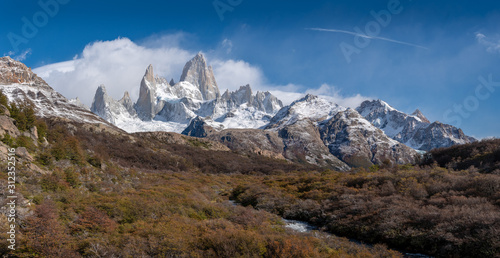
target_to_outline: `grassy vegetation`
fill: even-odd
[[[250,177],[232,191],[231,198],[244,205],[271,212],[286,218],[307,221],[335,234],[366,241],[370,243],[385,243],[394,248],[444,257],[494,257],[500,255],[500,175],[482,174],[475,170],[455,171],[438,167],[422,167],[402,166],[404,167],[383,168],[374,172],[358,169],[345,173],[331,171],[320,173],[294,173],[283,175],[273,175],[262,177]]]

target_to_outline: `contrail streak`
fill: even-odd
[[[383,37],[371,36],[354,32],[342,30],[333,29],[313,28],[305,28],[308,30],[320,31],[329,32],[341,33],[348,34],[361,37],[364,38],[373,39],[377,39],[391,42],[406,45],[424,49],[428,49],[428,48],[418,45],[405,42],[391,39]]]

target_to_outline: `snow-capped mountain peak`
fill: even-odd
[[[280,127],[288,124],[292,124],[299,120],[307,118],[314,122],[318,122],[330,118],[338,112],[347,109],[328,100],[311,94],[307,94],[306,96],[293,102],[289,105],[283,108],[273,117],[269,123],[266,128],[271,128]]]
[[[180,80],[181,81],[186,81],[199,88],[202,94],[204,100],[211,100],[219,97],[220,93],[213,72],[212,67],[208,66],[204,56],[199,52],[195,57],[185,64]]]
[[[80,106],[73,101],[69,100],[53,89],[41,78],[34,73],[24,64],[9,57],[2,57],[0,60],[0,87],[2,91],[8,98],[11,102],[27,104],[32,104],[37,115],[41,117],[62,117],[76,122],[95,123],[107,123],[86,108]]]
[[[374,125],[382,130],[390,137],[413,148],[420,150],[427,151],[434,148],[441,147],[448,147],[454,144],[461,144],[475,141],[475,139],[466,135],[459,129],[452,126],[435,122],[431,124],[427,118],[418,109],[410,115],[395,109],[386,103],[380,100],[364,101],[356,110],[364,117]],[[427,140],[432,139],[431,142]]]

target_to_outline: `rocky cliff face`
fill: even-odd
[[[181,76],[180,81],[185,81],[190,83],[200,89],[202,95],[204,100],[210,100],[218,98],[220,94],[211,66],[208,66],[204,57],[200,52],[195,57],[186,64],[184,68]]]
[[[245,134],[233,129],[221,130],[214,130],[199,118],[192,121],[187,130],[182,133],[208,138],[225,144],[233,150],[238,151],[279,155],[287,159],[342,170],[348,170],[350,166],[359,166],[368,167],[374,164],[390,163],[395,164],[402,164],[414,162],[417,156],[416,151],[386,136],[382,131],[371,124],[355,110],[345,108],[313,95],[307,95],[280,110],[269,122],[264,130],[244,130]],[[225,92],[223,98],[232,103],[249,102],[253,101],[248,87],[241,87],[239,91],[232,93]],[[251,142],[258,142],[260,146],[267,146],[260,149]]]
[[[9,101],[12,101],[18,104],[32,104],[37,116],[44,117],[59,117],[78,122],[93,123],[102,123],[106,124],[108,123],[85,108],[76,105],[72,102],[53,89],[43,80],[22,63],[14,60],[9,57],[2,57],[0,60],[0,88],[4,94],[8,97]]]
[[[96,114],[108,121],[114,124],[121,116],[126,115],[135,116],[135,110],[133,109],[131,101],[127,92],[124,96],[120,101],[116,101],[111,97],[107,95],[106,89],[104,85],[100,85],[97,90],[91,107],[91,111]]]
[[[386,135],[397,141],[416,149],[424,151],[428,151],[434,148],[447,147],[457,144],[463,144],[477,141],[473,138],[465,135],[462,130],[450,125],[443,124],[438,122],[430,123],[428,119],[417,109],[411,116],[395,109],[383,101],[378,100],[372,101],[364,101],[356,110],[375,126],[385,132]]]
[[[351,166],[369,166],[373,164],[380,164],[386,160],[394,164],[401,164],[413,161],[417,153],[412,149],[405,146],[389,138],[380,130],[376,128],[354,110],[345,108],[321,98],[311,95],[307,96],[280,110],[266,128],[272,130],[278,130],[282,131],[286,128],[287,134],[298,135],[292,138],[302,137],[309,138],[303,143],[310,142],[315,142],[311,139],[319,139],[332,155]],[[316,129],[314,130],[310,129],[306,132],[304,129],[312,126]],[[321,147],[315,147],[318,151]]]
[[[156,84],[153,71],[153,66],[149,65],[144,76],[143,77],[141,82],[140,87],[139,97],[135,105],[135,109],[140,119],[147,121],[150,121],[155,115],[156,98],[155,94],[156,90]]]
[[[103,105],[102,108],[113,108],[107,111],[97,108],[92,110],[108,121],[123,128],[129,132],[158,130],[181,132],[188,126],[190,121],[198,116],[213,120],[212,124],[216,127],[235,128],[256,128],[263,127],[276,112],[283,106],[281,101],[268,92],[257,92],[254,96],[250,85],[243,86],[238,90],[233,92],[227,91],[223,96],[219,96],[219,90],[212,73],[208,66],[202,54],[198,54],[186,64],[181,80],[176,84],[172,79],[169,83],[166,79],[154,74],[152,64],[147,68],[140,85],[140,93],[137,102],[133,105],[127,92],[122,100],[118,101],[122,107],[114,105]],[[127,111],[122,114],[116,113],[124,108]],[[96,92],[96,97],[100,96]]]
[[[356,167],[367,167],[373,164],[380,164],[384,163],[401,164],[411,163],[415,162],[417,155],[416,151],[386,136],[380,129],[376,128],[372,125],[357,112],[351,108],[346,110],[339,112],[333,117],[323,122],[319,125],[321,137],[331,153],[338,157],[346,163]]]

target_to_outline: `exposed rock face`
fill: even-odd
[[[220,94],[211,66],[208,66],[204,57],[200,52],[196,56],[185,65],[181,76],[180,81],[186,81],[199,88],[202,94],[204,100],[211,100],[219,97]]]
[[[282,102],[270,93],[268,92],[258,92],[254,96],[251,87],[248,83],[246,86],[241,86],[237,91],[231,92],[228,90],[222,95],[221,100],[222,102],[226,102],[228,108],[234,108],[245,104],[249,107],[253,107],[257,110],[271,114],[275,113],[280,110],[283,106]]]
[[[268,157],[279,159],[286,159],[283,155],[283,151],[285,147],[282,140],[278,137],[277,132],[266,131],[255,129],[228,129],[219,132],[213,131],[209,133],[207,139],[223,143],[232,150],[247,153],[252,153]]]
[[[20,104],[32,104],[34,108],[36,115],[42,117],[58,117],[68,119],[72,121],[88,123],[102,123],[106,124],[108,123],[87,109],[77,106],[52,88],[42,79],[35,74],[25,65],[8,57],[4,57],[0,59],[0,88],[10,101]]]
[[[110,123],[115,123],[118,118],[119,117],[126,113],[130,115],[135,115],[135,111],[132,106],[131,100],[128,96],[128,93],[119,101],[114,100],[112,97],[108,96],[104,85],[100,85],[97,90],[91,107],[91,111],[106,120],[112,122]]]
[[[417,109],[410,115],[420,118],[421,121],[425,123],[430,123],[430,122],[419,109]]]
[[[198,116],[190,122],[189,126],[181,133],[184,135],[202,138],[209,136],[207,135],[215,130],[205,122],[202,118]]]
[[[16,149],[16,155],[23,159],[30,161],[34,161],[34,158],[30,155],[25,147],[19,147],[17,148]]]
[[[313,122],[308,119],[303,119],[291,124],[281,127],[277,132],[282,139],[285,146],[284,152],[284,156],[292,160],[297,160],[325,167],[330,167],[340,171],[344,171],[349,170],[349,166],[330,153],[329,149],[324,144],[321,139],[318,129]]]
[[[0,118],[0,137],[2,137],[8,134],[12,137],[17,137],[21,134],[18,129],[15,125],[14,123],[14,119],[4,115],[1,115]]]
[[[0,84],[6,84],[4,85],[13,84],[22,84],[37,85],[38,87],[42,87],[47,89],[51,89],[46,82],[31,71],[31,68],[29,68],[24,64],[20,62],[16,61],[9,57],[0,57]]]
[[[383,101],[378,100],[372,101],[364,101],[356,110],[375,126],[381,129],[388,136],[397,141],[416,149],[424,151],[428,151],[434,148],[447,147],[457,144],[463,144],[476,141],[476,139],[465,135],[462,130],[455,127],[437,122],[431,124],[427,118],[417,109],[411,116],[395,109]]]
[[[292,136],[289,144],[297,144],[308,150],[303,153],[311,153],[318,152],[314,157],[323,157],[322,148],[326,148],[332,155],[351,166],[360,166],[367,167],[373,164],[379,164],[386,161],[396,164],[401,164],[413,161],[417,152],[389,138],[380,130],[375,127],[354,110],[345,108],[313,95],[307,95],[280,110],[271,120],[266,128],[270,130],[278,130],[282,138],[286,139],[288,134]],[[310,156],[308,160],[311,164],[314,159]],[[318,142],[322,142],[322,147]]]
[[[374,127],[357,112],[351,109],[346,109],[348,110],[339,112],[332,118],[321,123],[320,128],[321,137],[331,153],[352,166],[359,167],[367,167],[373,164],[381,164],[385,162],[389,162],[393,164],[402,164],[414,162],[417,155],[416,151],[400,143],[389,138],[379,129]]]
[[[462,130],[453,126],[441,123],[436,121],[424,128],[419,129],[412,137],[412,141],[416,144],[420,145],[419,149],[424,150],[430,150],[436,148],[449,147],[457,144],[461,144],[473,142],[477,141],[475,138],[465,135]]]
[[[153,71],[153,66],[149,65],[143,78],[141,82],[140,88],[139,97],[135,105],[135,109],[139,118],[146,121],[150,121],[157,114],[155,113],[156,99],[155,95],[156,89],[156,84]]]
[[[81,101],[78,97],[74,99],[69,99],[69,103],[70,103],[81,108],[85,109],[90,111],[90,108],[81,102]]]
[[[282,101],[277,98],[269,92],[267,91],[265,92],[257,92],[252,105],[258,109],[259,110],[269,113],[275,113],[280,110],[283,106],[283,105]]]
[[[137,115],[136,111],[135,111],[133,103],[129,95],[128,91],[127,90],[124,94],[124,96],[118,102],[123,105],[129,114],[129,115],[133,116]]]

